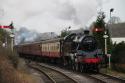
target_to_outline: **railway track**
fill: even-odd
[[[44,80],[50,80],[46,83],[79,83],[77,82],[73,79],[69,77],[63,73],[56,70],[52,69],[48,67],[43,66],[38,64],[33,64],[28,66],[30,66],[30,67],[38,71],[43,73],[47,78],[48,76],[48,78]]]
[[[91,79],[93,79],[97,80],[97,83],[125,83],[125,80],[123,79],[117,78],[113,76],[107,75],[108,74],[98,73],[99,74],[95,73],[90,73],[92,74],[85,73],[77,72],[75,73],[80,74]],[[76,72],[71,72],[74,73]],[[54,67],[54,69],[55,69],[55,68]],[[58,70],[58,69],[57,68],[57,70]],[[78,81],[78,83],[79,83],[79,82]],[[89,83],[89,82],[88,81],[88,83]]]
[[[64,69],[53,65],[49,65],[40,63],[41,64],[37,63],[39,64],[35,63],[34,63],[29,66],[33,68],[34,68],[34,69],[39,71],[43,73],[44,73],[45,77],[46,75],[46,79],[48,78],[49,81],[44,83],[48,83],[125,83],[125,80],[118,78],[117,78],[113,76],[108,75],[101,73],[95,74],[97,73],[88,73],[74,72],[71,70],[67,70],[70,71],[68,72],[66,70],[67,74],[61,71],[65,71],[65,69],[64,67]],[[82,75],[81,76],[80,79],[83,75],[83,77],[87,77],[86,78],[80,81],[83,81],[81,82],[79,81],[77,77],[76,79],[77,76],[74,78],[73,73],[77,75]],[[91,80],[86,80],[86,79],[87,78]],[[93,81],[93,82],[91,81],[92,79]],[[69,72],[72,72],[70,73]]]
[[[97,74],[90,74],[88,75],[94,78],[98,79],[104,82],[105,83],[125,83],[125,80],[118,78],[117,78],[113,76],[108,75],[101,73]]]

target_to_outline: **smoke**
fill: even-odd
[[[14,25],[16,29],[20,29],[17,32],[16,39],[17,43],[21,42],[28,41],[40,40],[44,39],[46,37],[42,37],[40,36],[44,34],[38,34],[41,33],[50,32],[50,33],[45,34],[51,37],[52,36],[51,32],[57,32],[56,33],[58,34],[64,29],[68,27],[69,26],[71,26],[71,29],[78,29],[85,26],[91,18],[97,14],[97,9],[102,3],[106,3],[109,1],[107,0],[0,0],[0,17],[2,17],[0,20],[0,24],[6,25],[10,23],[12,20],[14,23]],[[54,33],[54,37],[55,37],[55,33]],[[26,26],[24,27],[21,26]],[[36,32],[40,32],[38,33]]]
[[[110,0],[96,0],[97,2],[97,4],[98,8],[103,9],[103,5],[110,2]]]
[[[28,28],[22,27],[17,31],[16,30],[15,36],[16,34],[15,41],[16,39],[15,43],[17,44],[21,44],[26,43],[35,42],[43,40],[57,37],[57,35],[53,32],[39,33],[37,31],[31,30],[26,29]]]
[[[15,24],[15,27],[20,28],[18,27],[24,26],[28,28],[29,29],[35,29],[36,31],[43,32],[48,32],[48,30],[51,32],[56,32],[58,33],[63,29],[68,26],[73,26],[72,29],[77,29],[80,27],[84,27],[88,21],[88,20],[92,19],[90,18],[96,14],[97,3],[96,0],[10,0],[0,0],[1,1],[0,5],[1,5],[5,12],[4,14],[4,18],[1,23],[6,24],[6,23],[10,23],[12,20]]]
[[[0,16],[1,18],[4,14],[4,11],[1,7],[0,9]]]
[[[32,30],[28,30],[27,28],[23,27],[21,27],[18,31],[17,30],[15,34],[16,36],[15,41],[16,39],[16,44],[19,44],[27,42],[33,42],[37,36],[39,34],[37,32]]]

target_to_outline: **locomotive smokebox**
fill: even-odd
[[[84,30],[84,34],[87,35],[89,35],[89,30]]]

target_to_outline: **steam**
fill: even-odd
[[[17,44],[18,44],[26,42],[30,42],[34,41],[34,40],[37,36],[38,33],[34,31],[28,30],[27,28],[23,27],[22,28],[21,27],[19,31],[16,31],[15,35],[16,33],[16,39],[15,37],[16,43]]]
[[[110,0],[96,0],[97,2],[97,4],[98,8],[103,9],[103,5],[110,2]]]
[[[83,28],[88,22],[91,18],[97,14],[97,8],[102,6],[102,2],[104,4],[109,2],[109,0],[0,0],[0,17],[2,17],[2,19],[0,19],[0,24],[7,25],[5,24],[9,24],[12,20],[14,22],[14,26],[19,29],[16,34],[16,43],[35,41],[42,40],[47,38],[56,37],[61,31],[69,26],[71,26],[71,29],[78,29],[81,27]],[[50,33],[45,33],[45,32],[49,32]],[[56,34],[54,33],[52,32],[56,32]],[[44,34],[46,34],[45,36],[44,38]],[[26,27],[21,27],[24,26]]]
[[[6,23],[10,23],[12,20],[15,24],[15,28],[16,26],[17,28],[23,26],[27,27],[29,29],[34,29],[39,32],[48,32],[49,29],[49,32],[54,32],[58,33],[63,29],[68,26],[73,26],[72,29],[77,29],[80,27],[84,27],[88,21],[88,20],[92,19],[90,18],[96,14],[97,3],[96,0],[36,0],[11,0],[13,1],[7,0],[1,0],[0,6],[1,5],[2,9],[3,8],[5,12],[3,18],[3,20],[1,20],[1,23],[6,24]]]
[[[16,44],[20,44],[27,43],[35,42],[43,40],[57,37],[57,35],[53,32],[39,33],[35,31],[31,30],[26,29],[28,28],[22,27],[17,31],[16,32],[15,34],[16,36],[15,35],[16,39],[15,37],[16,42],[15,40]]]

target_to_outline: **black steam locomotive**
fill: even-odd
[[[66,67],[68,67],[74,70],[85,71],[89,70],[93,70],[98,72],[100,68],[99,67],[99,66],[102,61],[102,53],[101,49],[98,48],[98,43],[95,38],[91,35],[89,35],[89,31],[85,31],[84,33],[78,33],[80,34],[73,33],[63,38],[58,38],[47,40],[42,41],[33,43],[23,44],[15,46],[15,47],[20,55],[24,57],[33,57],[34,60],[36,58],[42,61],[47,62],[56,63],[62,65]]]

